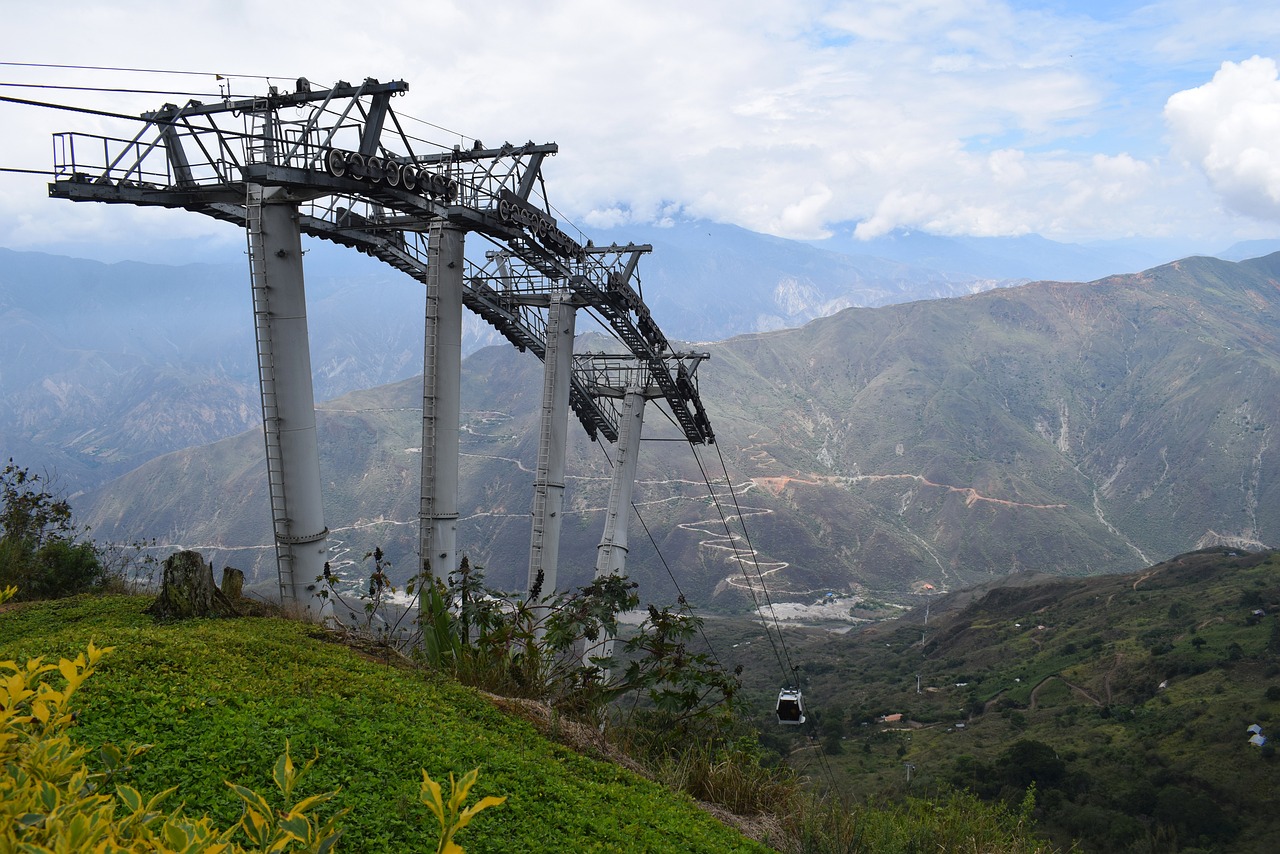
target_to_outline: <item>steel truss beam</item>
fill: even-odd
[[[131,139],[72,133],[55,134],[55,181],[48,187],[51,196],[76,200],[182,208],[244,225],[247,183],[282,190],[301,205],[303,233],[357,248],[426,282],[426,231],[434,219],[446,219],[465,230],[480,232],[505,250],[518,270],[514,279],[486,285],[484,266],[469,270],[466,304],[517,346],[544,356],[543,326],[520,298],[541,297],[567,282],[578,299],[605,320],[632,354],[648,362],[662,395],[690,442],[707,443],[715,439],[696,389],[678,372],[667,371],[670,346],[640,295],[636,261],[650,246],[585,246],[560,230],[545,201],[541,209],[532,201],[544,158],[559,151],[553,143],[446,149],[423,142],[407,134],[389,102],[409,88],[403,81],[344,83],[320,90],[301,78],[294,92],[272,91],[264,97],[205,104],[194,101],[144,114],[144,127]],[[583,398],[578,377],[572,406],[590,435],[616,440],[616,423]]]

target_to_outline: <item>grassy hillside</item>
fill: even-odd
[[[473,796],[507,795],[506,804],[485,811],[458,838],[468,851],[766,851],[714,820],[690,801],[610,763],[590,759],[544,739],[529,724],[506,715],[472,690],[366,659],[328,640],[313,626],[276,619],[252,618],[156,626],[142,611],[147,600],[109,596],[7,606],[0,613],[0,659],[72,656],[89,642],[116,648],[80,696],[76,737],[87,745],[136,741],[153,745],[124,780],[147,794],[175,786],[191,814],[209,813],[224,827],[238,819],[239,806],[224,779],[269,792],[271,766],[289,739],[294,758],[320,757],[309,783],[315,793],[341,787],[336,806],[349,808],[341,850],[367,852],[425,850],[433,820],[416,798],[423,768],[437,780],[481,766]]]
[[[802,670],[813,723],[811,736],[773,742],[797,766],[817,767],[816,752],[825,750],[839,788],[866,798],[928,793],[948,785],[966,788],[990,800],[1017,801],[1030,783],[1036,783],[1040,825],[1063,844],[1075,836],[1088,851],[1206,851],[1267,852],[1280,850],[1280,822],[1273,807],[1280,766],[1273,744],[1253,746],[1246,728],[1256,724],[1269,739],[1280,734],[1280,552],[1246,553],[1220,548],[1180,556],[1137,573],[1089,578],[1064,578],[1026,573],[936,600],[907,616],[844,635],[788,630],[787,642]],[[746,641],[761,642],[760,628],[711,621],[712,637],[731,663],[750,656]],[[762,697],[776,686],[756,685]]]

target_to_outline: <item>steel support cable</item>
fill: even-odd
[[[15,62],[0,62],[0,67],[20,67],[103,71],[200,76],[225,79],[242,78],[269,80],[276,79],[280,80],[293,79],[286,75],[264,75],[138,68]],[[477,140],[474,136],[406,114],[404,118],[420,123],[455,136],[462,140]],[[147,90],[109,89],[94,90],[87,87],[68,87],[55,88],[82,89],[93,91],[113,91],[146,94]],[[156,92],[153,94],[167,94],[188,95],[192,93],[178,93]],[[210,93],[207,97],[224,97],[220,91],[216,96]],[[416,140],[435,145],[440,145],[424,140]],[[450,149],[451,145],[441,145],[445,149]],[[0,84],[1,85],[28,85],[26,84]]]
[[[631,505],[654,550],[676,589],[680,602],[684,603],[691,611],[695,610],[685,595],[668,562],[644,520],[639,508],[633,501]],[[718,669],[723,673],[727,673],[713,645],[700,624],[698,629],[712,656]],[[610,469],[614,467],[613,461],[605,450],[601,443],[597,443],[600,447],[600,451]]]
[[[737,496],[725,464],[718,442],[716,446],[717,453],[732,500],[741,525],[749,554],[754,565],[772,617],[779,636],[779,640],[786,660],[786,664],[794,679],[797,669],[791,660],[787,650],[780,622],[777,616],[761,569],[757,557],[757,553],[752,544],[747,526],[739,504]]]
[[[194,97],[221,98],[222,93],[196,92],[183,92],[168,90],[138,89],[111,87],[99,87],[7,82],[0,82],[0,87],[73,91],[84,91],[122,94],[175,95],[173,96]]]
[[[222,78],[240,77],[266,80],[275,79],[292,79],[285,75],[268,75],[236,74],[182,70],[82,65],[68,64],[36,63],[2,61],[0,66],[15,67],[47,68],[73,70],[114,71],[120,72],[200,76],[210,76]]]
[[[405,115],[404,118],[417,122],[458,137],[462,140],[470,139],[474,142],[477,138],[466,134],[462,132],[451,129],[411,115]],[[452,146],[443,146],[447,148]]]
[[[0,96],[0,101],[135,121],[152,121],[138,116],[55,103],[5,96]],[[27,88],[52,88],[68,90],[95,91],[129,94],[168,94],[180,96],[198,96],[214,98],[223,98],[222,93],[214,94],[191,93],[107,88],[60,86],[40,86],[29,84],[0,83],[0,86],[11,86]],[[397,113],[400,117],[427,125],[458,136],[463,139],[475,139],[408,114],[401,116]],[[406,139],[449,150],[450,145],[410,135],[404,134]],[[245,137],[249,134],[224,131],[230,135]],[[41,67],[78,68],[81,66],[38,66]],[[194,74],[198,72],[155,72],[159,73],[176,73]],[[28,65],[21,63],[0,63],[0,65]],[[337,115],[336,111],[327,109],[323,112]],[[106,69],[110,70],[140,70],[138,69]],[[256,75],[238,75],[251,78]],[[264,76],[257,75],[262,79],[272,79]]]
[[[834,772],[827,757],[825,749],[819,740],[816,748],[819,756],[819,763],[826,775],[830,787],[830,791],[834,794],[838,791]]]
[[[830,792],[834,794],[838,792],[835,775],[820,739],[810,730],[810,740],[817,752],[818,758],[818,765],[826,776],[828,783]]]
[[[636,513],[638,519],[665,570],[676,588],[680,601],[692,611],[694,607],[689,604],[669,564],[658,545],[649,528],[643,518],[638,507],[633,502],[631,506]],[[727,672],[714,647],[707,635],[700,621],[698,627],[698,631],[712,656],[718,669],[727,676]]]
[[[131,115],[63,104],[0,95],[0,102],[7,102],[50,109],[94,115],[158,125],[171,125],[177,127],[189,127],[176,119],[185,117],[177,116],[172,120],[164,120],[156,118],[146,118],[136,115]],[[252,134],[218,128],[218,132],[228,137],[244,139],[253,138]],[[205,128],[200,128],[201,133],[208,132]]]
[[[693,443],[689,443],[706,485],[710,496],[719,516],[739,567],[747,582],[748,590],[758,613],[761,612],[760,603],[744,560],[739,552],[733,533],[730,529],[723,508]],[[787,671],[787,667],[769,629],[768,623],[764,621],[763,625],[775,657],[784,675],[784,681],[789,684],[794,679],[794,674]],[[780,641],[782,634],[775,615],[774,620]],[[763,576],[759,576],[759,582],[764,586]]]
[[[732,499],[746,539],[748,550],[755,565],[758,577],[766,598],[786,661],[784,672],[789,668],[788,678],[792,680],[795,687],[800,689],[798,668],[793,664],[785,645],[785,640],[781,625],[773,606],[763,574],[756,559],[756,552],[751,543],[749,533],[730,478],[718,442],[717,452]],[[836,790],[835,778],[821,745],[817,744],[819,766],[824,770],[832,790]]]
[[[39,107],[87,114],[136,121],[149,122],[150,120],[138,116],[99,110],[88,108],[20,98],[9,96],[0,96],[0,102],[7,102]]]

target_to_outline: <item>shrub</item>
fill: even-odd
[[[21,589],[23,598],[54,598],[83,592],[100,584],[104,576],[103,567],[93,543],[77,541],[81,532],[72,524],[70,503],[50,492],[46,479],[18,466],[11,459],[0,473],[0,584],[15,584]]]

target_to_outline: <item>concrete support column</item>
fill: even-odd
[[[628,387],[624,396],[615,461],[603,534],[597,551],[596,575],[625,574],[626,558],[628,550],[628,533],[632,496],[643,424],[644,409],[646,400],[643,390],[635,387]]]
[[[527,591],[533,591],[541,574],[541,595],[556,593],[559,543],[562,518],[569,402],[576,317],[576,309],[569,291],[558,291],[553,294],[548,309],[541,420],[533,506],[533,518]]]
[[[643,389],[630,385],[625,392],[619,426],[619,434],[603,534],[598,548],[595,574],[597,578],[610,574],[625,575],[628,549],[628,530],[646,398]],[[583,664],[591,667],[591,657],[609,657],[613,654],[614,637],[604,634],[596,644],[588,646],[584,653]],[[606,670],[603,678],[609,678]]]
[[[462,319],[464,272],[464,230],[444,220],[436,220],[431,224],[428,239],[427,295],[425,319],[422,461],[420,514],[420,559],[424,570],[428,569],[433,577],[444,579],[458,566],[457,543]]]
[[[298,211],[296,203],[272,201],[272,191],[251,186],[247,206],[251,270],[260,383],[272,510],[282,599],[299,606],[313,619],[321,617],[322,601],[315,596],[317,578],[322,575],[328,549],[323,510]]]

